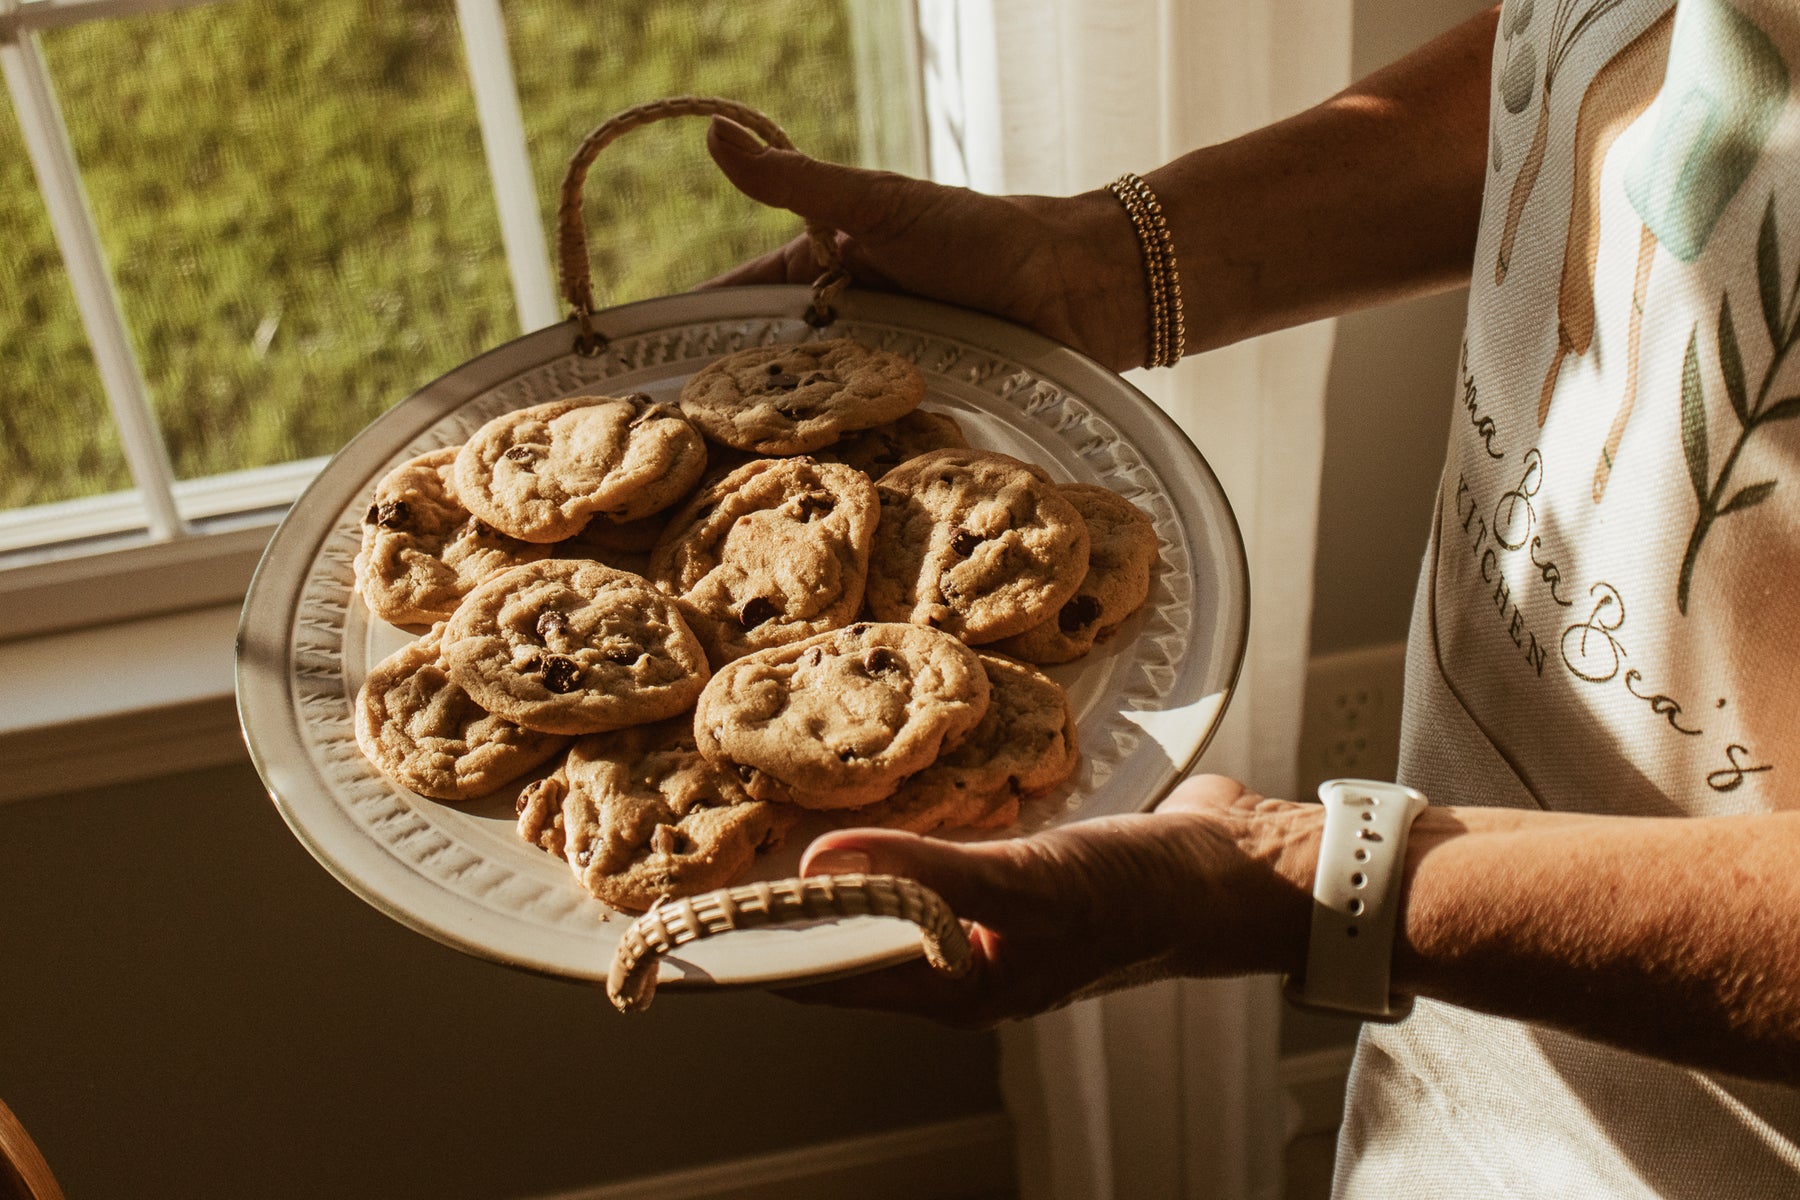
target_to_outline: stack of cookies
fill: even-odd
[[[1146,598],[1158,540],[1141,510],[1105,488],[1058,484],[1034,464],[968,446],[951,417],[919,409],[925,387],[917,369],[902,357],[840,339],[760,347],[724,357],[690,378],[676,406],[644,395],[571,398],[500,415],[458,446],[405,462],[376,484],[356,565],[357,590],[377,619],[427,631],[370,671],[356,703],[357,741],[376,768],[418,794],[451,801],[481,796],[540,771],[517,797],[520,835],[565,860],[588,892],[624,912],[732,882],[802,819],[921,831],[1010,826],[1022,800],[1063,784],[1078,763],[1075,717],[1065,691],[1033,665],[1073,661],[1115,630]]]

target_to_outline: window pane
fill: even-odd
[[[439,374],[519,333],[453,0],[228,0],[214,4],[99,20],[42,34],[43,45],[144,374],[179,478],[187,479],[330,453],[381,411]],[[503,0],[542,212],[550,231],[565,160],[590,127],[632,103],[693,92],[725,95],[762,108],[807,151],[844,162],[859,157],[854,72],[844,1],[618,0]],[[604,152],[588,178],[588,221],[599,302],[614,303],[679,291],[794,234],[798,220],[748,201],[725,183],[703,151],[704,122],[688,118],[635,132]],[[129,486],[100,393],[22,153],[0,153],[3,211],[26,236],[19,286],[6,274],[5,338],[32,346],[32,366],[7,384],[4,502],[17,505]]]
[[[600,4],[585,0],[505,0],[503,5],[546,229],[554,232],[556,199],[567,159],[588,131],[617,112],[642,102],[686,94],[719,95],[751,105],[772,118],[806,152],[843,163],[859,161],[854,71],[844,0],[649,0]],[[584,188],[596,303],[613,304],[684,290],[745,258],[769,249],[799,232],[797,217],[753,203],[727,184],[704,151],[704,119],[678,118],[633,131],[600,152]]]
[[[0,350],[5,366],[0,372],[0,510],[75,498],[128,488],[130,480],[68,281],[11,105],[0,103],[0,229],[6,230],[7,248],[0,256]]]
[[[451,0],[243,0],[105,21],[45,33],[44,46],[133,336],[178,476],[185,478],[329,453],[380,411],[441,372],[518,332]]]

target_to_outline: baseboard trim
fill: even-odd
[[[594,1187],[526,1198],[532,1200],[831,1200],[854,1195],[859,1200],[958,1200],[1004,1193],[1014,1185],[1012,1126],[1004,1113],[994,1113],[733,1160]]]

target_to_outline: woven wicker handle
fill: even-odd
[[[596,353],[606,342],[592,327],[593,299],[587,241],[582,215],[582,190],[588,169],[601,149],[628,131],[670,117],[721,115],[745,126],[776,149],[793,150],[793,143],[775,122],[756,110],[735,101],[716,97],[684,96],[650,102],[624,110],[590,132],[571,157],[562,183],[558,213],[558,254],[561,291],[582,329],[576,348],[584,353]],[[849,273],[843,268],[835,229],[810,223],[805,228],[822,272],[813,284],[813,302],[805,318],[817,327],[834,319],[833,302],[849,283]]]
[[[851,874],[788,879],[776,882],[748,884],[657,905],[628,927],[617,949],[606,986],[610,1001],[622,1012],[641,1011],[649,1006],[655,989],[659,956],[681,945],[728,931],[832,917],[879,916],[905,919],[919,925],[925,958],[935,969],[958,976],[968,969],[970,949],[965,930],[940,896],[914,881],[896,876]]]

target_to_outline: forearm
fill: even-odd
[[[1791,1082],[1800,1075],[1800,812],[1700,819],[1615,817],[1482,808],[1433,807],[1419,818],[1409,839],[1392,973],[1394,989],[1486,1013],[1548,1024],[1615,1046],[1694,1066]],[[1303,805],[1269,814],[1247,841],[1264,860],[1277,860],[1295,895],[1309,891],[1322,821],[1317,806]],[[1293,907],[1274,969],[1295,971],[1305,962],[1304,904]]]
[[[1145,176],[1164,206],[1180,262],[1189,351],[1212,348],[1252,335],[1345,311],[1455,286],[1469,277],[1485,173],[1489,63],[1497,16],[1497,9],[1480,15],[1317,107],[1232,141],[1193,152]]]
[[[1482,1011],[1542,1021],[1603,1041],[1678,1061],[1751,1075],[1800,1080],[1800,871],[1800,813],[1697,819],[1604,817],[1452,808],[1426,814],[1409,847],[1409,867],[1395,962],[1396,986]]]

